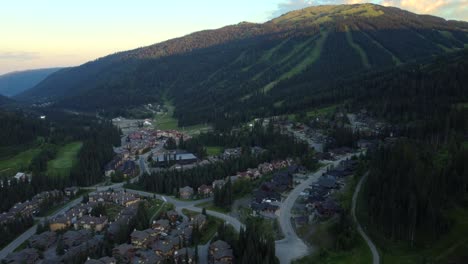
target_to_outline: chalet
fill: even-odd
[[[64,192],[66,196],[71,197],[75,196],[78,193],[79,189],[78,187],[68,187],[64,189]]]
[[[224,180],[216,180],[214,181],[213,181],[212,185],[212,189],[219,188],[223,187],[225,185],[226,181]]]
[[[19,263],[32,264],[36,263],[40,260],[40,256],[38,251],[35,249],[31,248],[27,248],[17,252],[8,255],[3,261],[3,263]]]
[[[145,248],[147,247],[153,242],[157,239],[159,233],[155,230],[151,229],[147,229],[142,231],[136,230],[131,233],[131,244],[136,248]]]
[[[88,215],[85,215],[79,219],[74,225],[75,229],[84,229],[93,230],[99,232],[100,232],[107,226],[108,222],[107,217],[96,217]]]
[[[131,263],[148,264],[158,264],[163,263],[164,259],[156,254],[154,251],[148,250],[137,250],[134,257]]]
[[[179,245],[183,244],[182,243],[182,240],[178,237],[167,237],[164,239],[158,240],[154,242],[151,246],[151,249],[158,255],[164,257],[171,257],[174,253],[175,250],[179,249]]]
[[[179,218],[179,214],[174,210],[169,210],[171,211],[167,211],[166,214],[167,219],[172,223],[176,223]]]
[[[187,264],[185,263],[193,263],[198,261],[193,259],[196,257],[195,256],[194,250],[191,248],[183,248],[176,250],[174,253],[174,260],[176,264],[182,263]]]
[[[58,216],[49,221],[49,229],[54,232],[56,231],[63,230],[67,228],[71,225],[71,219],[63,215],[64,216]]]
[[[190,219],[193,226],[198,226],[196,227],[201,228],[206,224],[207,220],[205,215],[201,214],[197,214],[197,215],[191,217]]]
[[[75,231],[71,230],[64,233],[62,238],[64,243],[64,247],[67,249],[75,247],[88,241],[92,238],[92,235],[91,231],[87,230],[81,230]]]
[[[179,192],[180,198],[185,199],[191,199],[194,193],[194,191],[192,187],[186,186],[184,187],[179,189]]]
[[[335,178],[333,177],[320,177],[320,178],[316,184],[317,185],[324,188],[329,189],[334,189],[338,188],[338,185]]]
[[[118,263],[131,263],[131,261],[135,255],[136,251],[136,250],[132,245],[128,244],[121,244],[121,245],[114,247],[112,251],[112,256],[116,259]]]
[[[27,179],[27,175],[26,174],[22,172],[18,172],[14,177],[17,181],[25,181]]]
[[[29,245],[33,248],[35,248],[42,251],[47,249],[53,245],[56,242],[57,236],[55,232],[48,231],[40,234],[34,235],[29,239]]]
[[[165,232],[163,233],[168,233],[170,229],[171,229],[169,220],[165,219],[159,219],[161,220],[154,221],[152,225],[152,228],[160,233]]]
[[[220,240],[218,240],[210,244],[209,251],[209,262],[212,263],[233,263],[234,261],[234,257],[233,252],[230,245],[224,241]]]
[[[204,184],[199,187],[198,188],[198,195],[202,197],[209,197],[213,195],[213,188],[210,186]]]
[[[329,217],[340,211],[341,209],[338,203],[332,199],[330,197],[323,202],[317,204],[316,208],[318,213],[323,216],[328,217]]]

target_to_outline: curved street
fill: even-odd
[[[342,161],[351,157],[353,155],[347,155],[337,160],[332,162],[315,172],[310,174],[307,180],[304,181],[293,189],[288,195],[288,196],[282,203],[280,207],[280,214],[278,219],[284,236],[284,239],[276,241],[276,255],[282,264],[292,263],[291,261],[305,256],[314,252],[314,248],[307,245],[303,241],[296,233],[291,222],[291,210],[300,194],[302,192],[313,183],[318,180],[321,175],[326,171],[328,167],[337,165]]]

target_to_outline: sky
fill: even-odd
[[[53,67],[74,66],[117,52],[145,46],[205,29],[212,29],[245,21],[261,23],[289,11],[314,5],[329,4],[347,4],[368,2],[399,7],[418,13],[431,14],[446,18],[468,21],[468,0],[327,0],[196,0],[181,0],[175,1],[159,0],[0,0],[0,74],[20,70]]]

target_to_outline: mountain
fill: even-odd
[[[189,125],[204,122],[223,122],[227,120],[247,120],[253,116],[291,112],[296,96],[301,98],[313,95],[316,90],[327,86],[343,78],[366,72],[393,67],[463,49],[468,46],[468,22],[450,21],[432,16],[415,14],[397,8],[368,4],[354,5],[316,6],[288,13],[262,24],[244,22],[214,30],[206,30],[146,47],[110,55],[77,67],[65,69],[54,73],[33,88],[17,96],[17,99],[31,102],[40,101],[53,101],[57,106],[89,111],[104,110],[109,114],[120,113],[126,109],[145,103],[159,101],[163,98],[171,99],[176,107],[175,115],[179,120],[179,125]]]
[[[39,83],[47,77],[61,68],[45,68],[47,69],[42,69],[22,71],[14,72],[5,74],[0,76],[0,94],[4,95],[9,97],[14,96],[27,90],[33,87]]]

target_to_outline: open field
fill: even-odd
[[[167,112],[160,114],[156,114],[154,118],[154,125],[156,129],[165,130],[179,130],[191,135],[197,134],[204,131],[211,129],[211,127],[207,124],[202,124],[185,127],[178,127],[178,121],[173,115],[175,106],[174,108],[173,103],[165,99],[165,107],[167,108]]]
[[[18,171],[22,171],[27,170],[29,164],[34,157],[40,152],[40,148],[38,147],[36,148],[32,148],[22,152],[12,157],[6,159],[0,160],[0,175],[5,175],[14,176]]]
[[[51,176],[68,176],[72,168],[77,162],[77,155],[82,146],[82,142],[72,142],[60,148],[57,154],[56,159],[49,161],[47,167],[47,174]]]
[[[223,148],[218,146],[208,146],[210,147],[206,147],[207,154],[210,156],[214,156],[219,155],[223,153]]]

